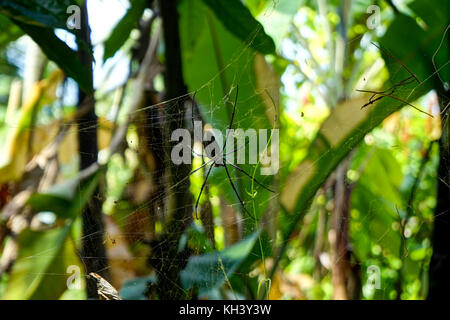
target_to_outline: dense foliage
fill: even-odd
[[[97,288],[88,274],[94,271],[110,282],[124,299],[423,299],[441,294],[449,283],[448,262],[449,155],[450,1],[426,0],[382,1],[360,0],[177,0],[78,1],[0,0],[0,298],[5,299],[75,299],[98,298]],[[240,164],[238,169],[208,162],[201,140],[192,143],[193,164],[179,166],[171,160],[172,132],[179,127],[194,131],[194,119],[207,128],[255,130],[267,129],[271,136],[259,151],[257,163]],[[271,174],[262,174],[264,152],[280,167]],[[279,144],[271,140],[278,129]]]

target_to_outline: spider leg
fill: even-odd
[[[401,81],[396,85],[394,86],[400,86],[410,84],[414,82],[416,80],[411,76],[409,77],[408,77]]]
[[[235,186],[230,176],[226,163],[224,163],[225,170],[229,181],[231,185],[234,192],[239,200],[241,205],[244,210],[248,215],[250,217],[255,221],[258,220],[253,216],[252,216],[248,210],[245,207],[244,203],[241,198],[238,192],[237,191]]]
[[[433,118],[433,116],[408,102],[400,98],[393,95],[381,93],[382,92],[377,92],[369,90],[356,90],[360,92],[372,93],[376,93],[382,97],[389,97],[401,102],[404,104],[408,105],[420,112],[425,114]]]
[[[201,169],[210,163],[214,161],[212,160],[210,160],[206,162],[199,167],[191,171],[188,175],[189,176]]]
[[[192,130],[194,130],[194,107],[195,99],[197,92],[198,91],[195,91],[192,98],[191,103],[191,114],[192,126]]]
[[[236,85],[236,94],[234,103],[233,110],[230,123],[229,125],[229,129],[231,129],[233,124],[236,108],[238,95],[239,91],[239,87],[240,86]]]
[[[229,126],[229,128],[227,129],[231,130],[233,123],[236,109],[237,101],[239,91],[239,87],[240,86],[236,85],[236,94],[233,109]],[[228,137],[228,135],[229,131],[228,131],[225,138],[224,144],[222,150],[222,155],[225,150],[226,145]]]
[[[410,84],[415,81],[414,75],[412,75],[408,77],[395,84],[389,88],[385,90],[381,91],[357,90],[355,91],[362,92],[368,92],[372,93],[372,95],[369,99],[368,103],[367,103],[361,107],[361,109],[376,102],[376,101],[380,100],[386,96],[391,96],[396,92],[397,88],[406,85]],[[377,97],[375,96],[380,95]]]
[[[197,198],[195,206],[195,215],[196,219],[198,219],[197,212],[199,201],[205,186],[207,182],[207,180],[209,176],[213,166],[214,166],[214,163],[212,163],[209,168],[207,174],[203,183],[201,187],[200,192]]]
[[[373,95],[369,100],[369,102],[368,102],[361,107],[361,109],[362,109],[374,103],[379,100],[380,100],[386,96],[384,96],[382,95],[372,100],[371,99],[377,94],[379,93],[377,93]],[[358,90],[356,91],[360,91],[362,90]]]
[[[273,193],[275,193],[276,192],[272,190],[265,186],[253,177],[247,173],[247,172],[236,165],[235,165],[231,163],[225,159],[224,158],[224,162],[230,165],[237,170],[241,172],[247,176],[260,186],[269,191]]]
[[[224,156],[231,155],[229,154],[235,153],[245,147],[249,144],[249,140],[246,140],[244,146],[238,147],[240,148],[236,147],[233,151],[231,151],[228,153],[224,154]]]
[[[410,84],[416,80],[411,76],[409,77],[408,77],[395,84],[389,88],[383,91],[378,92],[377,94],[384,94],[390,91],[392,92],[388,93],[389,94],[394,94],[398,87],[399,87]]]
[[[372,100],[376,97],[377,93],[375,93],[369,98],[369,102],[372,103]]]

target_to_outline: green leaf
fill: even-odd
[[[7,18],[4,16],[0,16],[0,30],[2,30],[1,34],[0,35],[0,49],[4,49],[10,42],[14,41],[22,35],[23,33],[20,29]]]
[[[364,158],[365,163],[364,167],[364,171],[353,190],[351,199],[352,209],[357,211],[358,215],[353,217],[350,226],[350,233],[356,254],[360,261],[364,261],[372,257],[371,246],[366,243],[377,244],[387,253],[397,256],[400,249],[401,238],[400,231],[392,228],[393,223],[398,221],[398,216],[395,207],[400,206],[403,201],[402,195],[400,193],[400,187],[402,180],[401,168],[397,161],[390,151],[385,149],[374,149],[370,146],[370,151],[365,153],[368,158]]]
[[[368,100],[368,96],[345,101],[336,107],[322,125],[315,139],[309,148],[308,155],[297,168],[293,170],[285,182],[281,198],[281,202],[286,210],[280,215],[280,225],[282,229],[284,247],[287,241],[308,209],[313,198],[317,191],[345,156],[359,144],[366,134],[370,132],[388,116],[403,107],[402,103],[389,98],[382,99],[377,104],[360,109]],[[430,90],[427,82],[422,86],[416,87],[415,91],[405,90],[397,95],[409,101],[414,101]]]
[[[371,147],[370,154],[367,155],[368,159],[365,158],[364,171],[362,176],[358,181],[356,188],[361,184],[363,184],[368,187],[372,194],[376,194],[386,203],[390,205],[393,210],[394,204],[398,204],[402,203],[402,196],[400,192],[400,189],[403,177],[402,170],[400,165],[390,150],[375,147]],[[397,213],[394,213],[394,217],[396,217]]]
[[[12,76],[17,76],[17,67],[14,65],[10,63],[7,60],[5,52],[1,52],[0,55],[0,74],[4,75],[5,76],[9,76],[14,77]],[[0,45],[1,47],[1,43]]]
[[[322,126],[316,138],[311,145],[306,158],[291,174],[286,183],[281,199],[286,211],[280,217],[284,240],[288,239],[309,207],[311,201],[318,189],[345,156],[358,145],[365,135],[377,126],[388,116],[403,107],[402,102],[389,98],[384,98],[374,105],[360,109],[363,104],[368,101],[368,97],[347,101],[336,107]],[[380,41],[384,49],[388,51],[405,65],[423,81],[421,85],[413,84],[403,88],[401,92],[397,92],[397,97],[412,102],[431,90],[438,80],[436,75],[432,76],[434,69],[431,63],[431,59],[438,46],[447,24],[438,27],[430,34],[422,30],[413,19],[399,13]],[[382,53],[391,76],[390,81],[391,85],[409,76],[408,72],[388,54]],[[431,22],[433,17],[423,18]],[[433,39],[433,47],[429,43],[429,39]],[[426,10],[426,14],[431,14],[430,10]],[[448,52],[445,46],[441,50]],[[423,0],[415,1],[423,4]],[[435,25],[430,23],[430,27]],[[404,32],[405,28],[409,32]]]
[[[74,218],[78,216],[86,205],[96,188],[98,184],[100,172],[98,171],[81,181],[78,177],[53,186],[45,193],[37,193],[32,195],[26,203],[36,211],[40,212],[45,211],[49,211],[54,213],[61,218]]]
[[[70,0],[0,0],[0,13],[23,23],[54,28],[59,28],[68,30],[66,24],[69,14],[66,12],[68,7],[72,5],[77,5],[76,1]]]
[[[444,37],[444,33],[447,27],[450,23],[450,19],[447,13],[450,9],[450,2],[446,1],[432,0],[418,0],[413,2],[410,6],[417,16],[421,17],[425,23],[427,29],[422,29],[418,24],[415,19],[402,14],[398,14],[379,43],[412,71],[422,81],[428,78],[427,82],[438,88],[442,85],[442,81],[446,82],[450,82],[450,64],[445,64],[450,61],[449,32]],[[383,52],[383,57],[387,63],[391,76],[391,83],[397,82],[405,78],[409,75],[392,57]],[[439,69],[440,79],[434,72]],[[435,65],[433,67],[433,55]],[[403,31],[408,29],[408,33]]]
[[[5,293],[2,298],[6,300],[14,300],[18,299],[25,300],[31,299],[54,300],[59,298],[67,289],[67,281],[69,274],[67,274],[67,267],[71,265],[79,266],[81,264],[75,254],[75,249],[73,243],[69,238],[70,224],[61,228],[54,229],[49,231],[35,231],[27,230],[21,233],[19,237],[19,256],[12,269]]]
[[[257,245],[259,249],[258,238],[258,234],[255,232],[245,239],[230,247],[225,249],[198,256],[191,256],[188,261],[187,265],[184,270],[180,273],[182,286],[186,289],[196,286],[199,290],[199,295],[203,296],[214,290],[219,288],[226,280],[230,278],[233,274],[249,257],[254,258],[254,255],[251,254]]]
[[[298,11],[301,6],[305,6],[305,0],[279,0],[275,3],[274,1],[262,1],[256,0],[258,3],[258,8],[256,11],[251,9],[253,14],[258,14],[258,19],[265,28],[266,32],[275,42],[276,48],[281,49],[284,40],[290,35],[288,35],[292,26],[293,17]],[[244,1],[248,7],[252,6],[251,2],[255,2],[255,0],[248,1]]]
[[[411,251],[410,256],[411,260],[415,261],[419,261],[424,260],[427,256],[430,250],[430,249],[426,247],[422,247]]]
[[[190,57],[195,49],[196,46],[203,32],[207,31],[206,20],[207,7],[203,4],[201,0],[188,1],[184,0],[179,2],[178,9],[180,15],[179,26],[182,44],[183,47],[182,50],[183,55]]]
[[[184,77],[190,91],[197,91],[196,97],[204,120],[209,123],[212,127],[222,131],[225,137],[225,129],[229,127],[231,112],[231,105],[226,102],[226,96],[230,92],[230,100],[234,100],[236,92],[235,86],[239,84],[239,94],[233,128],[240,128],[244,130],[261,128],[270,130],[274,126],[270,123],[273,119],[267,110],[273,111],[272,102],[266,103],[267,94],[263,90],[267,88],[277,94],[278,88],[279,76],[275,74],[258,74],[258,66],[264,61],[264,57],[245,45],[228,30],[223,25],[210,11],[201,0],[181,1],[178,7],[180,15],[180,35],[181,39]],[[230,168],[230,174],[243,200],[247,204],[246,208],[253,214],[253,204],[255,208],[255,217],[261,217],[266,210],[271,193],[257,186],[255,201],[248,195],[251,191],[251,179]],[[236,204],[235,208],[242,211],[236,196],[231,187],[223,167],[213,169],[207,182],[219,188],[229,203]],[[260,168],[257,168],[255,178],[269,188],[273,177],[260,175]],[[255,164],[238,165],[252,176]],[[193,15],[193,12],[205,12],[205,15]],[[251,219],[245,219],[245,223],[252,223]],[[195,28],[190,28],[194,21]],[[267,78],[272,81],[266,83]],[[195,189],[197,195],[199,189]]]
[[[65,218],[71,218],[73,217],[72,213],[67,210],[71,205],[71,201],[67,199],[62,198],[58,196],[49,194],[33,194],[28,201],[28,204],[35,210],[39,212],[49,211],[55,213],[58,217]]]
[[[254,49],[264,54],[273,54],[275,51],[275,45],[271,37],[266,34],[263,27],[252,15],[246,6],[244,6],[240,0],[203,0],[204,3],[213,11],[215,15],[222,23],[228,31],[241,40],[248,44]]]
[[[92,91],[92,85],[88,70],[80,61],[76,52],[71,49],[55,35],[53,29],[23,23],[13,19],[14,22],[37,43],[49,59],[54,61],[64,72],[68,76],[72,78],[77,82],[81,89],[88,93]]]
[[[103,61],[105,61],[116,53],[117,50],[119,50],[128,38],[132,30],[137,27],[140,19],[147,5],[147,0],[135,0],[131,2],[131,6],[128,10],[124,16],[112,31],[109,37],[104,44],[104,50]]]

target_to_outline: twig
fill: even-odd
[[[390,94],[385,94],[381,92],[374,91],[368,90],[362,90],[358,89],[355,91],[369,93],[382,96],[374,100],[370,101],[366,104],[362,107],[364,107],[373,103],[378,100],[379,100],[384,97],[390,97],[403,103],[408,105],[412,107],[418,111],[427,115],[433,118],[433,115],[424,111],[408,102],[398,97],[394,96]]]

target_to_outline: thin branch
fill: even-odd
[[[385,94],[380,92],[368,90],[363,90],[357,89],[356,91],[360,92],[371,93],[382,96],[382,97],[377,98],[376,100],[373,100],[362,107],[371,104],[376,101],[382,98],[383,97],[391,97],[392,98],[399,101],[412,107],[418,111],[427,115],[433,118],[433,115],[430,114],[424,111],[408,102],[400,98],[389,94]]]

